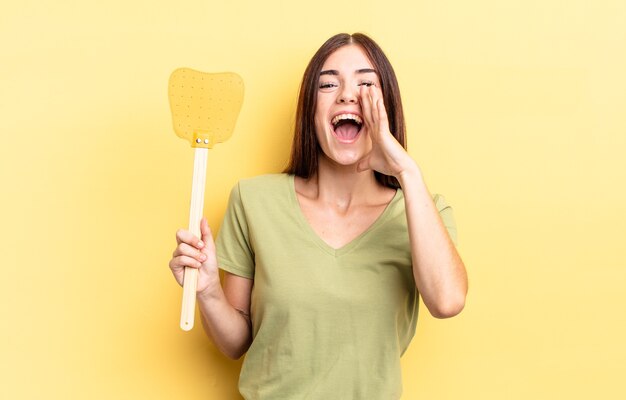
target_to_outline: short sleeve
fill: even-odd
[[[249,229],[244,207],[242,202],[239,183],[231,191],[227,208],[216,242],[216,248],[219,268],[236,275],[251,279],[254,279],[254,255],[250,240]]]
[[[448,204],[443,196],[439,194],[436,194],[433,199],[436,207],[443,222],[453,243],[458,246],[457,230],[452,207],[448,205]]]

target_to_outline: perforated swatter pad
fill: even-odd
[[[226,141],[232,134],[243,100],[244,87],[242,78],[238,75],[230,72],[220,73],[206,73],[187,68],[179,68],[172,73],[169,80],[169,100],[172,116],[174,130],[177,136],[189,140],[193,147],[212,148],[214,144]]]

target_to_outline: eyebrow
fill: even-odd
[[[335,70],[325,70],[320,72],[320,76],[323,75],[331,75],[335,76],[339,75],[339,71]],[[357,75],[358,74],[371,73],[376,73],[376,70],[369,68],[363,68],[365,69],[360,69],[356,70]]]

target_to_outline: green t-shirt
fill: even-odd
[[[239,382],[239,390],[246,400],[314,399],[364,399],[371,400],[400,398],[402,390],[400,360],[414,334],[418,313],[418,295],[414,281],[403,195],[399,189],[384,211],[371,227],[352,241],[339,249],[334,249],[317,236],[302,213],[296,196],[293,175],[277,174],[242,180],[232,190],[227,211],[217,240],[217,251],[220,269],[254,280],[251,301],[251,314],[253,329],[253,342],[246,355]],[[452,211],[441,196],[435,195],[434,200],[453,239],[456,235]]]

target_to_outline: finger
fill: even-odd
[[[372,88],[372,100],[374,104],[373,109],[373,119],[375,120],[376,124],[381,132],[387,131],[389,127],[388,122],[388,117],[384,103],[384,97],[381,89],[377,86]]]
[[[191,257],[185,256],[179,256],[171,259],[169,265],[172,270],[178,270],[184,268],[184,267],[199,268],[202,266],[202,263]]]
[[[172,257],[185,256],[194,258],[200,262],[206,261],[206,256],[201,251],[196,248],[185,243],[181,243],[175,250]]]
[[[380,133],[380,117],[379,119],[380,110],[379,103],[380,97],[376,88],[372,88],[372,118],[374,121],[376,128],[377,128],[375,132]]]
[[[207,220],[206,217],[203,217],[200,222],[200,232],[203,239],[207,234],[209,235],[211,234],[209,225]]]
[[[370,93],[372,105],[372,112],[371,110],[373,124],[376,128],[377,132],[381,130],[380,127],[380,117],[379,119],[380,111],[380,102],[378,101],[382,99],[382,94],[381,89],[373,85],[370,89]]]
[[[389,130],[388,114],[387,114],[383,98],[379,98],[377,104],[378,102],[378,120],[380,124],[382,129],[387,130]]]
[[[372,86],[368,89],[370,89],[370,94],[372,106],[372,119],[377,122],[378,116],[378,100],[380,97],[378,88],[374,86]]]
[[[370,117],[371,123],[373,127],[376,127],[377,123],[377,117],[376,119],[377,114],[375,98],[375,87],[370,85],[367,89],[368,98],[370,106]]]
[[[186,243],[199,249],[201,249],[204,245],[200,239],[189,231],[184,229],[179,229],[176,233],[176,237],[177,243]]]
[[[203,218],[200,226],[201,230],[202,238],[205,244],[205,248],[203,250],[204,253],[215,253],[215,245],[213,236],[210,228],[206,219],[207,218]]]
[[[363,116],[367,125],[372,127],[373,123],[371,111],[371,98],[369,94],[368,87],[363,84],[360,88],[360,93],[361,105]]]

